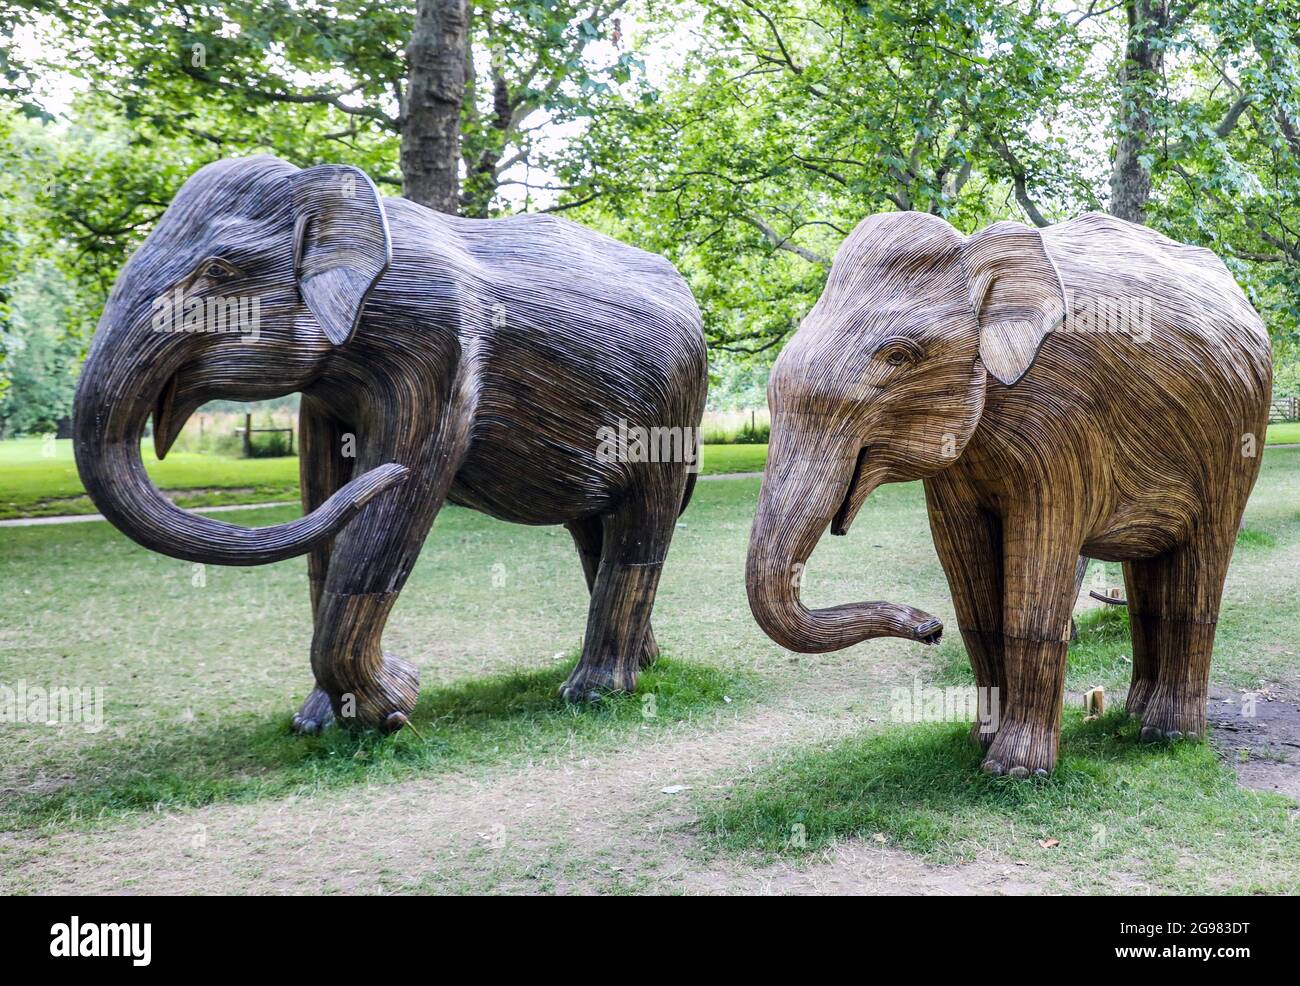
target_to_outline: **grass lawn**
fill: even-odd
[[[1300,421],[1294,422],[1282,422],[1270,424],[1267,431],[1266,444],[1300,444]]]
[[[653,619],[666,660],[643,678],[640,693],[580,711],[562,706],[554,691],[581,644],[587,597],[576,555],[564,530],[507,525],[456,507],[443,511],[388,625],[384,645],[420,667],[423,689],[412,730],[387,739],[336,732],[305,740],[287,735],[290,716],[309,688],[309,609],[303,560],[247,569],[196,566],[144,552],[103,523],[19,528],[0,531],[0,577],[9,590],[0,627],[0,683],[104,689],[105,726],[96,732],[77,724],[0,723],[0,889],[19,892],[79,889],[340,889],[356,871],[390,889],[680,891],[699,873],[716,874],[705,890],[756,888],[774,864],[840,875],[837,848],[863,845],[881,867],[916,858],[940,868],[993,860],[1043,889],[1126,892],[1300,890],[1300,833],[1294,801],[1237,787],[1230,758],[1213,745],[1139,746],[1131,723],[1113,713],[1089,724],[1070,708],[1057,775],[1041,783],[985,778],[960,724],[891,722],[894,689],[969,681],[945,583],[930,541],[919,483],[877,490],[848,538],[828,538],[813,557],[804,585],[812,605],[883,597],[926,607],[951,628],[938,648],[880,639],[834,654],[798,658],[772,645],[754,625],[744,597],[744,553],[759,480],[744,478],[702,483],[676,534]],[[1300,450],[1269,451],[1229,578],[1213,671],[1218,686],[1300,693],[1296,571],[1300,569]],[[1081,641],[1071,650],[1070,689],[1104,685],[1114,705],[1131,669],[1120,610],[1081,616]],[[253,527],[294,517],[295,507],[251,511],[239,520]],[[207,857],[190,846],[191,831],[205,832]]]
[[[296,457],[242,459],[173,451],[162,463],[152,453],[152,444],[146,441],[142,450],[146,469],[158,487],[168,492],[179,505],[190,508],[231,504],[253,504],[298,499],[298,465]],[[70,440],[50,441],[35,438],[0,441],[0,519],[95,513],[77,475]],[[766,461],[767,444],[723,444],[702,446],[701,475],[714,475],[762,471]],[[1300,444],[1300,421],[1270,425],[1267,437],[1268,444]]]
[[[153,455],[151,442],[144,442],[143,455],[146,470],[159,488],[168,491],[179,505],[189,508],[239,503],[250,504],[298,499],[298,461],[296,457],[246,459],[172,451],[162,463]],[[77,474],[71,440],[47,441],[34,437],[0,442],[0,519],[95,513]],[[762,471],[767,445],[705,445],[701,463],[702,474]]]
[[[298,461],[296,457],[240,459],[173,451],[160,463],[153,454],[151,441],[142,445],[145,468],[157,486],[175,494],[176,503],[188,507],[290,500],[298,498]],[[0,519],[30,516],[96,513],[77,474],[71,440],[46,440],[37,438],[0,441]]]
[[[431,772],[448,772],[479,763],[551,753],[574,744],[597,746],[631,730],[671,727],[744,692],[745,682],[706,666],[685,665],[665,657],[638,682],[638,694],[608,699],[593,709],[579,710],[558,699],[557,693],[578,654],[538,671],[514,671],[424,691],[413,717],[415,728],[390,738],[371,733],[358,737],[336,729],[308,739],[291,734],[286,716],[236,715],[214,728],[158,738],[134,757],[129,768],[123,771],[119,753],[106,748],[91,750],[83,767],[91,779],[18,804],[12,817],[24,825],[75,825],[122,813],[200,806],[217,802],[240,802],[317,791],[335,787],[393,782]],[[653,698],[653,714],[648,713],[647,698]]]
[[[701,458],[701,475],[753,472],[761,472],[765,465],[768,445],[764,444],[720,444],[716,445],[704,445]]]
[[[1154,750],[1137,743],[1138,725],[1117,712],[1085,724],[1080,710],[1067,711],[1061,758],[1051,781],[1020,783],[979,774],[981,755],[968,740],[966,725],[923,724],[880,731],[797,753],[755,780],[746,780],[726,804],[707,808],[702,827],[715,846],[809,856],[847,836],[871,837],[924,855],[936,862],[971,862],[994,847],[1019,864],[1066,866],[1101,876],[1093,892],[1103,889],[1105,875],[1132,872],[1164,892],[1204,892],[1208,889],[1294,894],[1300,883],[1293,857],[1300,844],[1293,801],[1242,789],[1211,746],[1186,744]]]

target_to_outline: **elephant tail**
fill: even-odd
[[[687,479],[678,516],[681,516],[687,508],[691,500],[695,487],[698,476],[698,472],[692,471],[687,473]]]

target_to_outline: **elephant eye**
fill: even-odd
[[[209,258],[203,261],[199,266],[196,272],[198,276],[215,281],[225,280],[238,275],[238,271],[225,261],[213,258]]]
[[[897,337],[887,340],[878,347],[875,353],[876,358],[880,359],[892,366],[899,367],[919,361],[923,354],[920,346],[911,339],[903,337]]]

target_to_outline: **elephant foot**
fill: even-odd
[[[985,773],[996,776],[1006,776],[1018,779],[1047,776],[1054,770],[1059,733],[1054,727],[1007,718],[1001,725],[981,766]]]
[[[334,723],[334,714],[328,694],[319,687],[315,687],[294,716],[292,722],[292,731],[300,735],[317,735]]]
[[[1179,695],[1157,687],[1142,712],[1142,726],[1139,739],[1145,743],[1169,742],[1182,739],[1196,741],[1204,737],[1206,732],[1206,702],[1203,696]]]
[[[412,663],[385,651],[378,668],[362,683],[354,683],[350,690],[344,689],[331,704],[340,723],[354,729],[374,728],[386,733],[395,732],[407,724],[416,704],[419,691],[419,671]]]
[[[1156,689],[1156,683],[1155,679],[1134,678],[1131,683],[1125,705],[1125,710],[1128,715],[1134,717],[1141,717]]]
[[[609,665],[593,666],[580,661],[560,688],[559,693],[564,700],[571,703],[593,703],[601,701],[606,695],[633,691],[636,686],[636,673],[623,670],[621,665]]]

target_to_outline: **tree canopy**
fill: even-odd
[[[686,275],[704,311],[720,399],[753,402],[766,365],[815,300],[839,241],[867,214],[896,208],[934,212],[967,233],[1001,217],[1043,225],[1089,210],[1106,210],[1216,251],[1227,262],[1269,325],[1279,357],[1279,390],[1300,384],[1300,0],[875,0],[617,0],[521,2],[306,0],[84,2],[0,2],[0,152],[5,160],[0,192],[0,354],[0,381],[77,360],[117,270],[191,172],[219,157],[269,151],[301,165],[333,160],[362,166],[385,190],[476,217],[549,209],[670,257]],[[439,166],[451,179],[450,195],[437,199],[426,172]],[[436,130],[450,100],[452,133],[440,142]],[[45,303],[53,317],[26,310]]]

